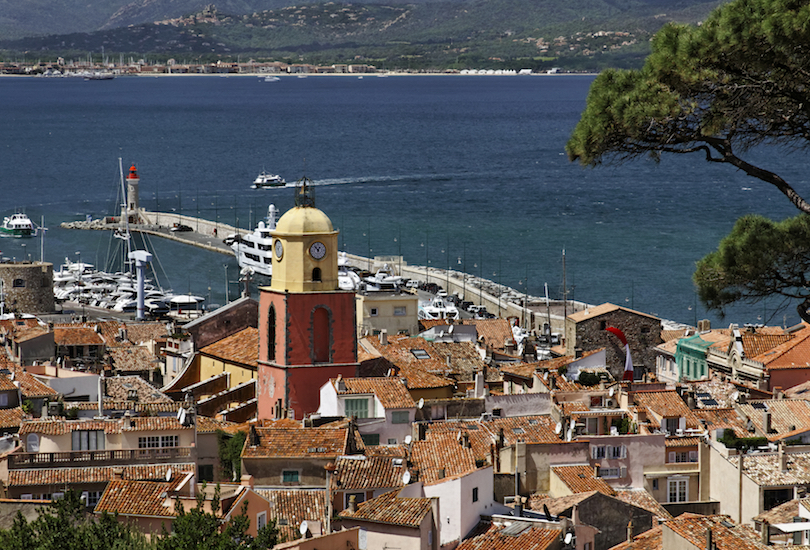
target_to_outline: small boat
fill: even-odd
[[[240,269],[249,269],[255,274],[271,277],[272,273],[272,250],[273,240],[270,232],[276,228],[277,214],[275,205],[269,204],[267,216],[264,221],[260,221],[254,231],[242,235],[236,234],[230,235],[223,240],[225,244],[231,247],[236,257]]]
[[[274,187],[281,187],[286,186],[286,181],[278,175],[274,174],[270,174],[264,171],[255,179],[251,188],[256,189]]]
[[[108,72],[96,72],[84,75],[84,80],[111,80],[115,78],[114,73]]]
[[[264,82],[270,82],[279,81],[280,79],[279,77],[275,76],[265,76],[264,78]]]
[[[454,319],[459,319],[459,314],[458,309],[450,303],[445,302],[443,298],[437,296],[427,303],[420,304],[418,312],[418,318],[425,320]]]
[[[16,213],[11,216],[5,217],[2,226],[0,226],[0,234],[7,236],[20,237],[30,237],[36,235],[36,228],[27,215],[20,213]]]

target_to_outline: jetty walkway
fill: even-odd
[[[503,318],[514,317],[527,329],[542,333],[546,323],[550,324],[552,333],[564,333],[564,315],[587,308],[588,304],[568,300],[566,305],[560,300],[551,300],[518,292],[510,287],[460,271],[406,264],[401,256],[379,256],[369,258],[347,253],[346,259],[349,266],[373,273],[387,265],[402,276],[411,279],[439,285],[450,295],[457,294],[461,299],[486,307],[489,312]],[[140,210],[138,214],[140,223],[129,223],[129,232],[148,234],[229,256],[234,256],[233,250],[222,241],[228,235],[250,233],[253,229],[239,228],[224,223],[173,213],[155,212]],[[98,219],[62,223],[61,227],[68,229],[119,231],[127,229],[117,216]],[[172,227],[185,226],[191,230],[172,231]]]

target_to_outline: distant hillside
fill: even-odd
[[[84,33],[62,33],[52,36],[0,41],[0,48],[9,51],[34,51],[78,57],[97,53],[175,57],[179,61],[201,61],[226,58],[286,59],[314,64],[344,62],[367,63],[389,68],[492,66],[496,68],[515,68],[557,65],[582,69],[596,69],[606,66],[636,66],[647,52],[651,35],[667,21],[698,22],[720,3],[695,1],[667,2],[656,0],[450,0],[418,3],[364,4],[322,3],[283,7],[248,13],[235,11],[251,9],[247,2],[229,1],[230,11],[222,7],[211,8],[186,16],[165,17],[156,22]],[[98,18],[99,27],[109,27],[115,21],[133,20],[138,13],[181,10],[190,0],[165,1],[145,0],[137,6],[119,7],[114,17]]]

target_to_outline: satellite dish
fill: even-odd
[[[615,392],[615,387],[611,387],[609,390],[609,397],[613,397],[613,396]]]
[[[570,427],[569,428],[566,436],[566,440],[570,442],[572,440],[573,430],[574,429],[573,425]]]
[[[410,481],[411,477],[411,475],[409,471],[407,471],[403,474],[402,479],[402,481],[404,485],[408,485]]]
[[[448,334],[452,334],[454,329],[454,325],[450,325],[449,329],[448,330]]]
[[[566,545],[571,544],[571,543],[573,539],[573,535],[571,532],[567,532],[564,538],[564,541]]]
[[[456,436],[457,441],[461,441],[462,437],[462,434],[460,430],[457,434],[457,438]]]
[[[546,520],[552,520],[552,516],[548,508],[547,504],[544,503],[543,505],[543,509]]]
[[[393,369],[391,369],[389,368],[387,372],[386,376],[389,377],[393,376]]]
[[[184,409],[182,408],[183,407],[179,408],[176,416],[178,421],[180,421],[181,415],[183,413]]]
[[[404,442],[406,445],[410,445],[412,441],[412,436],[410,435],[408,435],[404,438]]]
[[[424,398],[420,398],[417,404],[418,409],[422,409],[424,405]]]
[[[172,469],[170,468],[168,468],[166,472],[165,478],[167,482],[170,482],[172,479]]]
[[[308,523],[306,520],[302,521],[299,527],[299,532],[302,536],[307,534],[308,528]]]
[[[736,402],[738,400],[739,396],[739,392],[735,391],[730,396],[730,398],[731,400]]]
[[[181,409],[179,414],[179,418],[178,419],[181,425],[185,425],[186,417],[186,411],[183,409]]]
[[[543,379],[546,380],[548,379],[548,371],[546,370],[543,375]]]
[[[562,428],[562,424],[559,422],[558,422],[555,427],[554,432],[557,436],[558,435],[561,433]]]

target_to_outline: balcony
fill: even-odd
[[[165,448],[103,450],[68,451],[60,452],[30,453],[13,453],[8,456],[8,470],[15,469],[82,467],[92,467],[138,465],[183,462],[192,462],[196,460],[195,447],[169,447]]]

